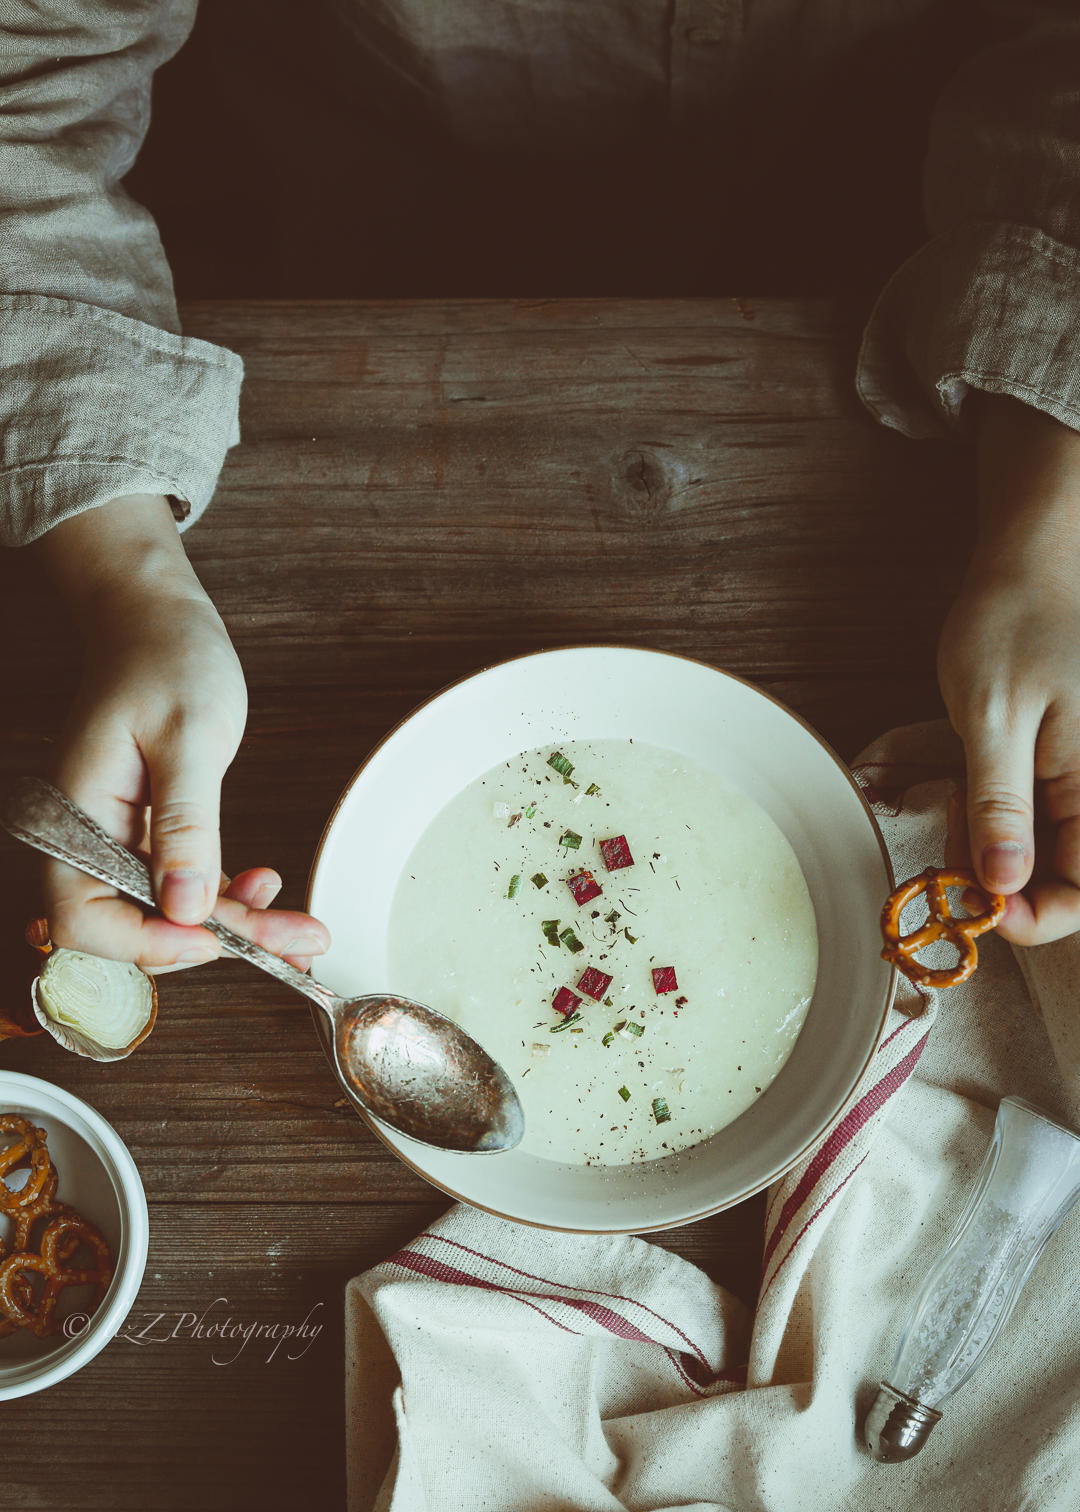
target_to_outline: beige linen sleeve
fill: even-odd
[[[28,543],[65,519],[125,494],[169,495],[178,520],[192,522],[209,503],[227,448],[239,439],[237,414],[242,365],[235,353],[180,334],[171,276],[153,219],[121,187],[149,125],[151,75],[186,39],[194,20],[196,0],[0,0],[0,544]]]
[[[959,70],[939,100],[933,117],[924,183],[924,203],[931,239],[900,268],[881,294],[864,333],[855,383],[862,401],[881,423],[919,438],[962,425],[965,399],[971,389],[1011,395],[1080,430],[1080,6],[1073,0],[1014,1],[980,7],[984,30],[981,48]]]

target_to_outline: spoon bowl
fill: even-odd
[[[411,999],[379,992],[344,999],[278,957],[229,929],[212,916],[201,925],[220,940],[224,948],[305,995],[327,1014],[332,1028],[332,1063],[343,1088],[358,1106],[405,1137],[438,1149],[471,1153],[491,1153],[515,1148],[525,1131],[522,1108],[507,1074],[455,1021]],[[21,778],[7,794],[0,812],[0,823],[17,839],[112,886],[150,908],[157,909],[149,873],[141,859],[119,844],[64,794],[40,778]]]
[[[364,1109],[402,1133],[428,1144],[433,1116],[439,1120],[439,1148],[483,1153],[509,1149],[520,1143],[525,1127],[519,1100],[503,1069],[451,1020],[413,1000],[395,996],[372,995],[340,1000],[333,1014],[332,1055],[339,1077]]]

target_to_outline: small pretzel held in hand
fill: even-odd
[[[978,957],[975,937],[994,928],[1004,916],[1007,901],[1005,895],[989,892],[981,886],[973,871],[963,869],[945,870],[931,868],[897,887],[886,901],[881,914],[881,930],[885,945],[881,952],[882,958],[894,965],[917,986],[943,988],[955,985],[967,979],[976,969]],[[932,969],[915,960],[915,953],[931,942],[944,937],[958,949],[959,959],[954,967]],[[951,886],[976,892],[986,903],[985,910],[978,914],[958,917],[951,912],[946,889]],[[924,892],[930,916],[923,925],[906,936],[900,933],[900,917],[907,904]]]

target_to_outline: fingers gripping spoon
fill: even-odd
[[[224,948],[294,988],[322,1008],[331,1021],[334,1070],[347,1093],[363,1110],[406,1136],[437,1148],[471,1152],[495,1152],[515,1147],[523,1135],[525,1118],[509,1077],[472,1037],[449,1018],[408,998],[382,993],[345,999],[211,917],[201,925],[220,940]],[[0,810],[0,822],[15,838],[112,886],[144,905],[157,909],[149,873],[142,860],[121,846],[65,795],[40,778],[22,778],[7,794]]]

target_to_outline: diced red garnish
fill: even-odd
[[[590,967],[585,970],[576,985],[581,991],[597,1001],[601,1000],[606,993],[613,979],[611,975]]]
[[[553,998],[553,1009],[568,1018],[575,1011],[581,1002],[581,997],[566,987],[561,987]]]
[[[589,870],[583,871],[567,879],[567,885],[579,907],[601,895],[602,890]]]
[[[678,986],[674,967],[669,966],[661,968],[653,968],[652,975],[655,992],[659,995],[676,991]]]
[[[620,835],[599,842],[599,846],[607,871],[612,872],[634,865],[634,861],[625,836]]]

